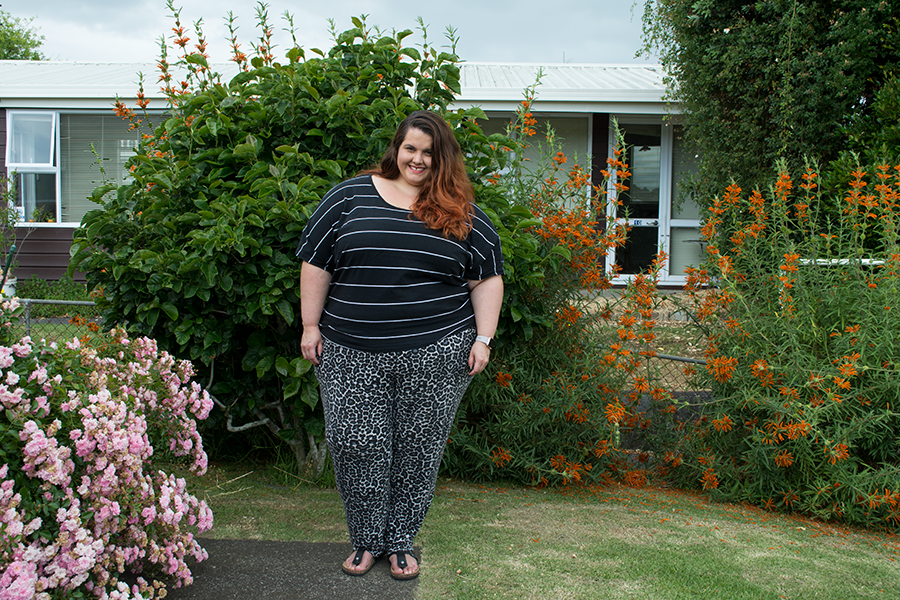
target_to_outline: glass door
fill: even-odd
[[[625,245],[615,250],[615,263],[619,266],[621,275],[636,274],[647,270],[657,254],[660,242],[661,190],[662,124],[625,124],[619,126],[624,132],[627,159],[632,175],[626,183],[629,189],[618,194],[619,203],[612,206],[613,216],[618,222],[627,221],[631,228]]]

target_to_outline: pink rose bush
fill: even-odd
[[[193,535],[211,529],[213,516],[208,506],[187,491],[185,480],[153,467],[153,459],[161,455],[187,461],[192,472],[204,474],[208,462],[195,421],[207,417],[213,404],[208,394],[192,379],[192,364],[176,360],[148,338],[129,340],[122,330],[114,330],[110,336],[98,336],[89,344],[76,339],[62,345],[25,338],[0,347],[0,600],[96,598],[117,600],[163,598],[168,581],[177,587],[193,582],[187,559],[203,560],[208,557]],[[17,308],[14,300],[0,304],[0,322],[14,320]]]

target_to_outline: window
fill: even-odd
[[[55,150],[57,118],[54,112],[23,112],[9,111],[8,116],[6,164],[10,172],[8,177],[15,182],[16,194],[16,203],[20,220],[31,220],[34,215],[38,215],[42,221],[56,217],[56,154]]]
[[[6,160],[10,178],[15,180],[17,191],[17,202],[20,218],[25,221],[78,225],[85,213],[97,206],[88,198],[103,179],[122,183],[129,179],[125,164],[140,141],[140,132],[131,130],[128,122],[112,114],[84,113],[62,113],[43,111],[8,111],[7,155]],[[105,173],[101,175],[100,164]]]

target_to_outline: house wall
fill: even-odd
[[[69,262],[69,253],[73,240],[74,228],[37,227],[33,228],[21,227],[17,229],[17,239],[16,243],[18,250],[15,260],[16,267],[14,275],[21,280],[27,279],[33,276],[48,280],[58,280],[66,274]],[[85,281],[84,273],[77,272],[72,277],[78,281]]]
[[[5,159],[6,153],[7,125],[6,110],[0,110],[0,172],[5,178],[6,166]]]

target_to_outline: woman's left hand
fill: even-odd
[[[473,345],[468,360],[468,364],[470,368],[469,376],[472,376],[483,371],[488,364],[491,350],[487,345],[482,342],[476,341]]]

